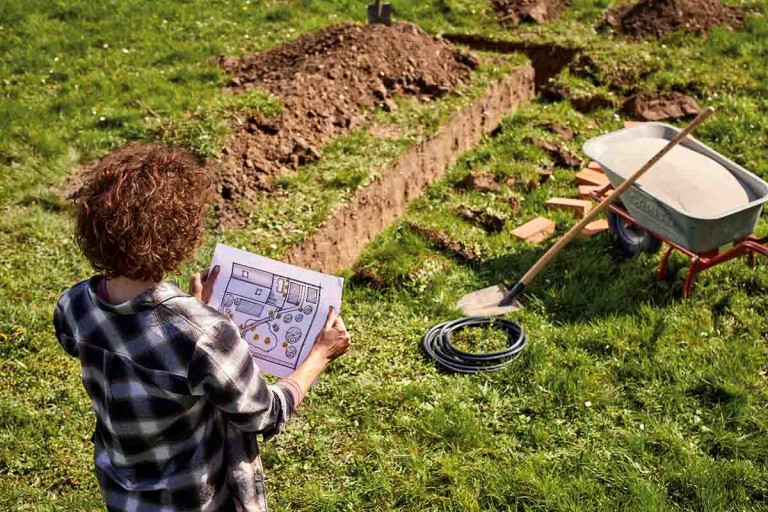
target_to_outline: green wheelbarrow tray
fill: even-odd
[[[621,201],[640,226],[695,253],[706,253],[752,234],[760,217],[763,205],[768,199],[768,183],[694,138],[688,137],[680,145],[714,160],[732,173],[748,193],[749,203],[715,217],[710,218],[692,215],[665,202],[636,183],[622,194]],[[609,149],[638,138],[656,138],[669,141],[681,130],[665,123],[644,123],[591,139],[583,145],[584,153],[602,166],[606,176],[615,188],[623,183],[625,178],[605,164],[601,158]]]

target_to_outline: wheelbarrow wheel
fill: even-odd
[[[608,212],[608,221],[611,232],[615,235],[622,250],[630,258],[636,256],[641,252],[654,253],[658,252],[662,245],[662,241],[651,234],[644,229],[637,225],[629,222],[613,212]]]

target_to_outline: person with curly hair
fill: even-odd
[[[98,275],[71,286],[59,299],[54,310],[55,334],[66,352],[80,361],[83,382],[97,419],[93,438],[96,474],[108,511],[262,511],[267,509],[257,437],[260,433],[265,440],[281,432],[311,384],[329,363],[347,351],[351,340],[343,321],[331,308],[323,330],[306,360],[287,378],[270,385],[264,380],[235,324],[207,305],[219,268],[206,269],[193,275],[188,294],[162,280],[191,258],[203,239],[204,219],[212,197],[210,177],[186,151],[148,144],[134,144],[116,150],[97,163],[76,198],[75,238],[79,247]]]

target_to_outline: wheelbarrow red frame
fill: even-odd
[[[691,259],[682,296],[686,298],[690,297],[695,277],[700,273],[712,267],[744,255],[747,255],[747,262],[750,267],[755,266],[755,254],[768,255],[768,247],[764,244],[768,241],[768,237],[759,238],[753,235],[734,240],[731,247],[727,249],[720,248],[702,253],[696,253],[665,238],[639,224],[622,205],[612,204],[607,207],[611,212],[620,217],[633,226],[639,227],[644,230],[650,235],[660,240],[667,245],[659,266],[658,281],[666,279],[670,255],[676,250]],[[597,201],[604,199],[612,188],[610,183],[592,193],[592,198]]]

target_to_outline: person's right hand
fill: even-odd
[[[314,346],[312,350],[316,352],[329,362],[334,360],[348,351],[351,341],[350,336],[341,317],[337,315],[336,311],[331,306],[323,329],[317,338]]]

